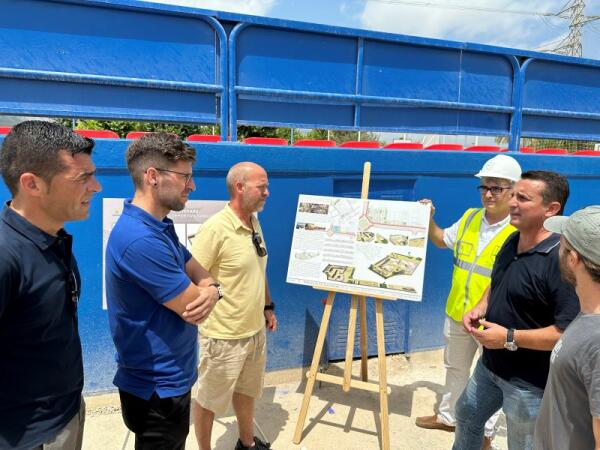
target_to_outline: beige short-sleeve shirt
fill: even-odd
[[[252,230],[244,225],[227,204],[224,209],[213,216],[202,225],[192,243],[192,254],[196,259],[221,285],[225,295],[217,304],[207,319],[200,325],[200,333],[204,336],[220,339],[240,339],[254,335],[265,326],[264,312],[267,256],[259,257],[251,240]],[[259,233],[265,245],[260,225],[256,217],[252,215],[252,222],[255,232]]]

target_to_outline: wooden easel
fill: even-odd
[[[341,385],[344,392],[349,392],[351,388],[361,389],[373,392],[379,392],[380,400],[381,441],[383,450],[390,450],[389,429],[388,397],[390,390],[387,384],[387,374],[384,331],[383,304],[384,299],[391,300],[395,297],[375,296],[376,316],[377,346],[379,369],[379,384],[368,382],[366,296],[356,295],[349,291],[335,290],[328,293],[320,328],[310,369],[307,375],[307,383],[302,404],[295,431],[293,442],[298,445],[302,439],[302,435],[310,401],[316,380]],[[337,292],[351,294],[351,301],[344,372],[342,377],[317,372],[330,319],[334,299]],[[352,379],[352,366],[357,314],[360,309],[361,380]],[[367,161],[364,165],[361,195],[362,200],[368,198],[371,165]]]

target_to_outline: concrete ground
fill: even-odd
[[[380,448],[379,398],[377,393],[355,390],[345,394],[339,386],[326,383],[316,384],[310,404],[302,441],[299,445],[293,444],[292,440],[305,387],[305,378],[299,383],[301,370],[267,373],[264,393],[256,408],[256,435],[260,437],[262,433],[275,450],[323,450],[328,449],[351,450]],[[390,441],[392,449],[425,449],[430,450],[451,449],[454,434],[442,431],[420,429],[413,424],[416,416],[432,414],[434,406],[439,400],[444,378],[442,351],[414,353],[409,359],[402,355],[388,356],[388,383],[391,389],[389,400]],[[87,414],[83,446],[87,450],[122,450],[134,448],[134,439],[124,425],[120,415],[118,394],[87,396]],[[233,450],[238,437],[234,414],[230,410],[225,416],[217,419],[214,426],[212,443],[215,450]],[[494,441],[495,448],[502,450],[507,449],[505,421],[501,417],[498,435]],[[377,380],[377,358],[369,360],[369,381]],[[344,370],[340,364],[331,364],[325,372],[341,376]],[[197,449],[193,427],[191,427],[186,449]],[[355,362],[353,373],[357,379],[360,372],[359,362]]]

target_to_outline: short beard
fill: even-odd
[[[576,278],[573,271],[569,269],[566,263],[566,256],[561,255],[559,259],[559,266],[561,275],[561,279],[574,287],[577,285]]]
[[[177,198],[172,198],[170,199],[166,198],[162,198],[162,206],[169,209],[169,211],[180,211],[184,209],[185,207],[186,202],[184,202]]]
[[[264,208],[264,203],[261,204],[260,202],[254,203],[250,203],[247,198],[242,197],[242,209],[247,212],[251,214],[257,212],[261,212]]]

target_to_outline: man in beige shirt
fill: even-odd
[[[198,392],[194,408],[194,418],[195,430],[200,450],[210,450],[212,427],[215,415],[223,415],[232,403],[238,421],[239,437],[235,450],[253,448],[257,450],[268,449],[270,445],[255,437],[253,430],[254,402],[262,393],[266,357],[265,326],[271,331],[276,331],[277,321],[266,278],[267,251],[259,222],[255,214],[261,211],[269,194],[267,174],[263,168],[251,162],[242,162],[233,166],[227,174],[226,181],[230,202],[225,208],[207,221],[201,228],[193,242],[192,254],[221,285],[221,298],[208,319],[200,326],[201,359],[199,369]]]

